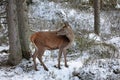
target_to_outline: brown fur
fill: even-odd
[[[59,49],[58,62],[58,66],[57,66],[60,70],[60,60],[62,53],[63,53],[65,61],[65,66],[68,67],[66,59],[66,49],[67,49],[71,46],[71,42],[72,43],[74,39],[74,35],[71,28],[65,23],[65,26],[61,29],[57,31],[53,31],[41,32],[37,32],[33,34],[32,34],[30,39],[31,41],[35,46],[36,47],[35,52],[33,55],[33,59],[35,68],[36,71],[37,69],[36,62],[36,58],[37,56],[39,60],[46,71],[48,71],[48,69],[45,65],[42,60],[42,57],[46,49],[47,50],[52,50]]]

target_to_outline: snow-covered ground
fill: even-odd
[[[8,50],[9,46],[0,46],[0,80],[44,80],[119,80],[120,71],[119,73],[120,60],[118,59],[99,59],[87,65],[84,65],[84,61],[85,61],[89,58],[90,54],[89,53],[89,56],[87,52],[83,52],[81,56],[81,52],[76,52],[72,54],[67,55],[68,63],[69,67],[68,68],[64,67],[64,60],[62,57],[61,64],[61,68],[63,68],[59,70],[53,66],[57,64],[57,52],[59,51],[55,51],[53,55],[52,52],[46,51],[45,56],[44,54],[43,60],[47,67],[48,67],[49,71],[45,71],[41,65],[40,64],[38,60],[37,61],[37,66],[39,70],[40,71],[35,71],[33,67],[33,63],[32,58],[30,61],[24,60],[22,60],[20,64],[16,66],[9,66],[5,64],[4,64],[8,58],[8,53],[1,52],[1,51],[6,50]],[[73,29],[79,30],[80,29],[93,30],[94,20],[93,10],[91,9],[88,11],[80,11],[75,9],[71,9],[66,7],[59,3],[49,2],[48,0],[44,0],[44,2],[43,2],[39,0],[34,0],[36,5],[34,5],[30,6],[29,15],[30,18],[33,18],[40,19],[48,21],[55,20],[55,21],[60,19],[61,18],[68,20]],[[114,27],[119,26],[119,22],[118,24],[113,24],[110,22],[111,18],[109,17],[107,17],[106,13],[102,13],[101,16],[101,31],[104,33],[111,34],[111,29],[110,31],[111,24],[113,28]],[[120,55],[120,38],[119,36],[115,36],[105,40],[104,42],[110,44],[114,45],[117,49]],[[96,42],[102,42],[102,41],[101,37],[92,33],[87,37],[90,39],[96,40]],[[38,26],[41,26],[37,24],[35,24]],[[111,77],[112,75],[112,78],[108,78]],[[35,22],[34,20],[33,24]],[[37,29],[39,32],[38,28]]]
[[[44,56],[43,61],[44,59],[44,62],[48,68],[49,70],[50,71],[45,71],[41,65],[40,64],[38,60],[37,61],[37,66],[39,70],[40,71],[35,71],[33,65],[33,61],[22,60],[20,64],[16,66],[12,66],[2,65],[1,63],[0,68],[0,80],[16,80],[14,79],[19,80],[49,80],[47,79],[52,80],[72,80],[73,78],[72,72],[79,69],[81,67],[82,67],[83,64],[82,64],[81,60],[78,59],[74,60],[69,60],[68,63],[69,67],[68,68],[64,67],[64,62],[62,61],[64,61],[62,57],[61,66],[62,69],[58,69],[53,66],[57,64],[57,57],[54,57],[54,58],[50,56],[50,52],[48,51],[47,51]],[[7,60],[8,56],[9,55],[5,53],[1,53],[3,54],[0,54],[0,63]],[[6,48],[5,46],[4,48]]]
[[[79,54],[81,53],[73,53],[77,55],[77,57],[73,59],[72,60],[72,55],[67,57],[69,59],[68,62],[69,67],[68,68],[64,67],[64,60],[62,56],[61,64],[61,68],[63,69],[58,69],[53,66],[57,64],[57,56],[55,56],[53,55],[57,55],[57,51],[52,55],[53,54],[49,52],[51,51],[46,51],[46,52],[43,58],[44,62],[48,68],[50,70],[46,72],[40,64],[37,58],[37,66],[39,70],[40,71],[35,71],[33,66],[33,62],[32,59],[29,61],[23,59],[19,65],[15,66],[0,65],[0,80],[34,80],[68,80],[92,80],[119,80],[120,68],[119,70],[120,64],[120,60],[118,59],[100,59],[96,60],[91,63],[87,65],[84,65],[83,63],[85,58],[86,58],[90,57],[84,53],[85,54],[81,57]],[[120,37],[117,37],[108,41],[106,42],[116,45],[120,50]],[[0,53],[0,63],[6,61],[8,57],[8,53]],[[0,50],[8,49],[8,46],[2,46],[4,47],[0,47]],[[98,39],[96,41],[100,38],[98,36]],[[90,37],[90,39],[92,35],[93,36],[92,34]]]

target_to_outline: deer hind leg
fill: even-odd
[[[34,67],[37,72],[38,71],[36,63],[36,58],[38,54],[38,50],[36,48],[35,51],[33,55],[32,56],[34,64]]]
[[[44,63],[43,64],[42,57],[43,55],[45,50],[39,50],[39,52],[38,56],[37,56],[41,64],[46,71],[48,71],[48,69]]]
[[[66,49],[63,49],[64,60],[65,62],[65,67],[68,67],[66,57]]]

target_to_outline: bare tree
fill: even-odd
[[[100,0],[94,0],[94,33],[98,35],[99,35],[100,31]]]
[[[10,64],[15,65],[19,63],[23,57],[27,59],[31,58],[30,57],[29,41],[29,33],[28,20],[27,11],[27,7],[26,0],[8,0],[7,13],[8,30],[8,32],[10,49],[10,53],[8,61]]]
[[[20,42],[18,28],[18,21],[17,17],[16,4],[16,0],[8,0],[7,11],[7,15],[8,29],[9,40],[10,50],[9,48],[10,52],[9,59],[8,58],[8,63],[12,65],[16,65],[20,62],[22,58],[22,54]]]
[[[21,45],[22,53],[24,58],[29,59],[30,58],[30,54],[29,41],[29,31],[28,18],[27,14],[28,12],[26,0],[16,0],[17,2],[17,10],[18,14],[17,12],[18,18],[18,24],[19,30],[20,40],[22,47]]]
[[[112,8],[116,8],[115,7],[117,4],[117,0],[109,0],[110,3],[109,3]]]

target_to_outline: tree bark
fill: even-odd
[[[100,0],[94,0],[94,33],[98,35],[99,35],[100,31]]]
[[[117,4],[117,0],[110,0],[110,4],[112,8],[116,8],[115,7]]]
[[[8,0],[8,3],[7,10],[8,8],[7,13],[7,18],[8,16],[7,20],[8,24],[8,28],[9,42],[10,48],[9,49],[10,55],[9,56],[8,63],[12,65],[16,65],[20,62],[22,58],[22,54],[20,42],[19,38],[18,25],[17,13],[16,8],[16,0]]]
[[[30,58],[30,54],[29,41],[29,30],[28,21],[27,8],[26,0],[16,0],[17,2],[17,9],[18,15],[17,13],[18,17],[18,22],[19,30],[20,40],[22,52],[24,58],[29,59]]]

